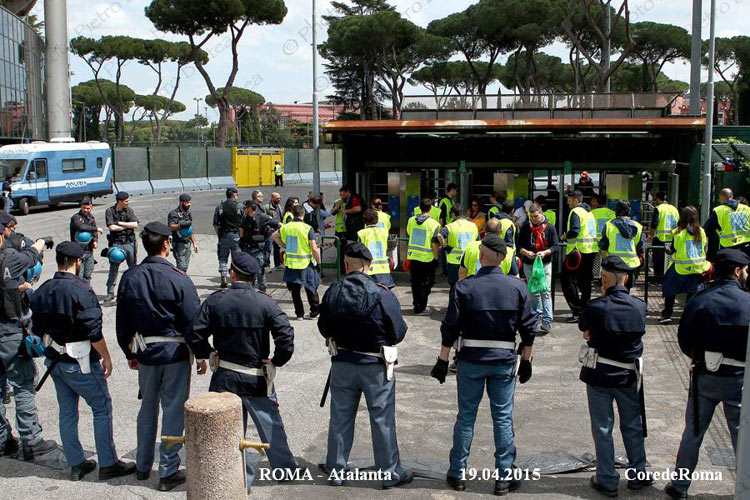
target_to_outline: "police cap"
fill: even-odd
[[[127,192],[123,191],[119,191],[115,196],[116,200],[121,201],[127,200],[129,198],[129,194]]]
[[[13,224],[13,220],[12,216],[7,213],[8,212],[0,211],[0,223],[4,228]]]
[[[179,202],[184,202],[191,201],[191,196],[188,194],[181,194],[179,197]]]
[[[163,236],[171,236],[171,232],[167,226],[164,223],[156,221],[147,223],[144,230],[149,232],[155,234]]]
[[[488,234],[482,239],[481,244],[488,249],[501,254],[507,254],[507,246],[504,240],[495,234]]]
[[[230,187],[226,189],[226,196],[229,197],[233,195],[234,194],[238,193],[238,190],[234,187]]]
[[[353,242],[355,243],[348,244],[345,249],[345,256],[352,258],[358,258],[370,261],[374,260],[373,259],[372,255],[368,248],[361,242]]]
[[[750,264],[750,257],[741,250],[729,248],[730,249],[723,249],[718,251],[716,257],[716,263],[723,264],[739,266],[744,266]]]
[[[71,241],[62,241],[57,245],[56,249],[56,253],[65,257],[70,258],[78,259],[82,257],[84,253],[84,249],[82,245],[78,243]]]
[[[607,256],[602,260],[601,264],[601,268],[604,270],[615,273],[620,272],[628,272],[632,270],[620,257],[616,256]]]
[[[256,258],[247,253],[240,251],[236,251],[232,256],[231,266],[238,272],[248,275],[256,275],[261,271],[260,266]]]

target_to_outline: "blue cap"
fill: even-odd
[[[257,275],[261,270],[260,266],[256,258],[247,253],[241,251],[233,252],[231,265],[235,270],[248,275]]]
[[[721,263],[732,264],[738,266],[744,266],[750,264],[750,257],[741,250],[729,248],[730,249],[723,249],[718,251],[716,255],[716,262]]]
[[[171,232],[167,226],[164,223],[155,221],[147,223],[144,230],[158,235],[165,236],[171,236]]]
[[[628,272],[632,270],[620,257],[616,256],[607,256],[602,260],[601,265],[601,269],[611,272]]]
[[[0,224],[4,227],[6,227],[12,224],[14,219],[6,212],[4,211],[0,211]]]
[[[56,247],[56,251],[58,255],[62,255],[69,258],[82,258],[84,251],[83,246],[78,243],[70,241],[61,241]]]
[[[130,197],[128,193],[124,191],[120,191],[115,195],[116,200],[121,201],[128,199]]]
[[[372,261],[373,257],[369,249],[363,243],[359,242],[354,242],[346,245],[344,253],[345,253],[345,256],[352,258],[360,258],[365,260]]]

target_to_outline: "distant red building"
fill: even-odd
[[[672,115],[689,115],[690,103],[689,95],[678,96],[673,102],[671,109]],[[725,125],[729,124],[730,116],[732,109],[732,103],[728,100],[721,100],[717,100],[718,106],[718,115],[717,123],[721,125]],[[706,100],[701,100],[701,115],[704,116],[706,115],[707,104]]]
[[[267,109],[272,104],[280,114],[282,118],[282,126],[286,126],[287,120],[296,120],[303,123],[311,123],[313,119],[313,108],[312,103],[284,104],[266,103],[260,109],[260,115],[263,116]],[[324,103],[319,103],[319,120],[321,124],[336,120],[339,114],[345,111],[344,105],[330,104],[326,102]]]

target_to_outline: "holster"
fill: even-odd
[[[394,373],[394,368],[397,363],[398,355],[398,351],[397,347],[393,346],[381,346],[381,353],[386,366],[386,379],[389,381],[393,379]]]
[[[263,366],[264,377],[266,382],[267,388],[267,396],[271,396],[274,392],[274,381],[276,374],[276,366],[271,363],[265,364]]]
[[[209,356],[209,368],[211,372],[215,372],[218,370],[219,366],[219,359],[218,352],[216,351],[212,351]]]
[[[710,351],[704,351],[705,367],[709,372],[717,372],[721,365],[724,358],[724,354],[720,352]]]
[[[590,347],[586,344],[582,344],[579,349],[578,359],[581,364],[585,367],[593,369],[596,367],[598,356],[596,349]]]
[[[66,354],[77,361],[80,367],[81,373],[86,374],[91,372],[89,355],[91,350],[91,341],[87,340],[86,341],[68,342],[65,345]]]
[[[334,356],[338,355],[338,349],[335,341],[332,337],[326,339],[326,345],[328,349],[329,355],[333,357]]]

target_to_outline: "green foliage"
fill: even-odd
[[[732,136],[728,137],[722,138],[712,140],[714,144],[727,144],[732,152],[734,163],[746,177],[746,182],[750,183],[750,158],[741,151],[737,146],[742,145],[748,145],[748,143],[742,140]]]
[[[229,105],[236,108],[243,107],[256,107],[256,108],[265,103],[265,99],[262,95],[251,90],[238,87],[232,87],[227,98]],[[207,105],[213,108],[217,107],[217,98],[209,94],[204,98]],[[217,96],[220,97],[224,95],[224,89],[217,89]]]
[[[655,92],[659,90],[659,80],[658,76],[666,63],[690,56],[690,35],[684,28],[674,25],[649,22],[640,22],[632,26],[634,46],[630,59],[641,61],[646,71],[648,89]]]

